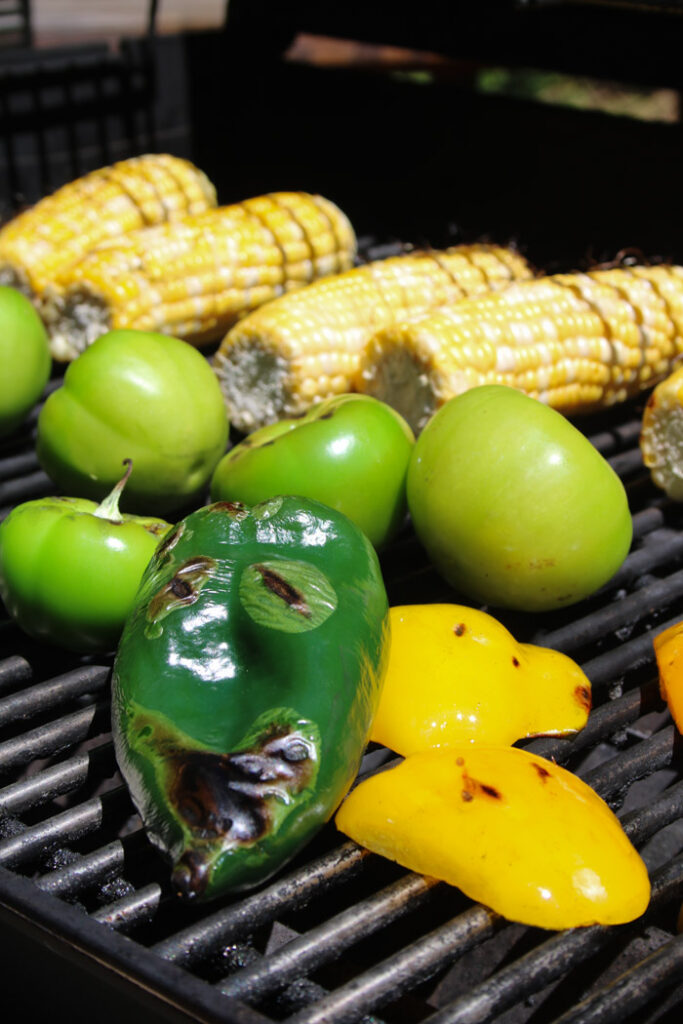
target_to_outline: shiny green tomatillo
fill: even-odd
[[[173,883],[182,896],[204,899],[260,883],[292,857],[333,813],[356,775],[381,692],[389,646],[388,602],[376,554],[365,535],[345,516],[316,501],[278,496],[255,506],[220,502],[191,513],[161,544],[148,567],[117,652],[112,681],[113,732],[118,763],[151,838],[173,861]]]
[[[316,404],[301,418],[283,420],[255,431],[223,457],[214,471],[211,483],[211,500],[228,500],[254,504],[278,494],[296,494],[320,501],[345,513],[363,530],[376,548],[380,548],[397,533],[407,515],[406,475],[414,443],[412,431],[403,418],[389,406],[373,397],[359,394],[342,394]]]
[[[17,290],[7,286],[0,286],[0,438],[8,435],[21,424],[40,397],[49,377],[52,363],[49,349],[47,332],[38,314],[29,299]]]
[[[63,385],[49,396],[39,416],[36,448],[41,465],[62,491],[101,501],[118,479],[123,458],[132,458],[134,468],[121,505],[128,511],[165,516],[201,503],[212,471],[225,450],[228,436],[228,420],[218,380],[205,357],[188,343],[163,334],[134,330],[113,330],[99,338],[68,366]]]
[[[49,497],[26,502],[16,507],[0,525],[0,594],[10,615],[26,633],[35,638],[83,653],[106,652],[115,647],[132,604],[144,570],[160,540],[171,526],[162,520],[119,514],[119,497],[131,471],[130,463],[125,475],[112,492],[99,506],[85,498]]]

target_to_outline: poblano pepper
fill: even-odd
[[[118,762],[152,841],[172,859],[174,888],[185,897],[207,898],[262,882],[294,855],[332,814],[355,778],[379,699],[389,647],[388,602],[377,558],[367,538],[347,517],[318,502],[294,497],[277,497],[252,507],[220,501],[188,515],[170,534],[150,561],[120,643],[113,671],[113,730]]]

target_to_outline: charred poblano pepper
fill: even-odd
[[[159,548],[147,570],[119,646],[113,672],[113,730],[119,765],[151,838],[173,861],[173,884],[181,896],[207,898],[260,883],[287,861],[333,813],[355,777],[378,703],[388,655],[389,623],[387,599],[376,555],[365,535],[345,516],[309,499],[278,497],[253,507],[221,501],[196,511],[180,522]]]

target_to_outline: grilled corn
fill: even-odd
[[[499,294],[458,301],[412,323],[400,323],[377,333],[366,346],[354,383],[357,390],[373,395],[398,409],[417,433],[446,400],[475,386],[494,383],[511,386],[567,414],[585,412],[620,402],[666,377],[683,348],[683,266],[635,266],[553,276],[515,283]]]
[[[88,344],[110,329],[127,328],[171,334],[200,347],[218,339],[245,313],[291,289],[298,288],[323,275],[349,268],[355,256],[355,235],[347,218],[334,204],[318,195],[280,192],[217,208],[174,222],[135,231],[95,248],[45,289],[41,311],[48,329],[53,358],[64,361],[75,358]]]
[[[132,158],[92,172],[66,185],[16,216],[0,230],[0,284],[14,286],[31,297],[37,296],[54,277],[104,240],[143,226],[161,223],[216,206],[215,189],[204,173],[187,161],[167,154],[157,154]]]
[[[233,425],[247,433],[276,420],[303,413],[315,402],[350,390],[362,349],[374,332],[403,318],[421,314],[444,303],[509,285],[512,280],[531,276],[532,272],[525,260],[514,251],[493,245],[456,246],[448,250],[417,252],[372,262],[319,282],[295,294],[284,296],[245,318],[226,335],[214,358],[214,368],[220,380]]]
[[[649,469],[654,483],[675,501],[683,501],[683,367],[678,367],[655,387],[647,402],[643,416],[640,437],[640,447],[644,463]]]

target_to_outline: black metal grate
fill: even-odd
[[[555,934],[510,923],[451,888],[406,871],[347,842],[330,824],[283,874],[254,893],[201,908],[180,905],[169,891],[166,869],[148,843],[116,769],[109,728],[108,687],[110,659],[96,663],[28,642],[6,618],[0,619],[0,912],[6,936],[23,935],[50,949],[72,979],[73,1005],[90,1014],[96,1008],[84,1001],[83,979],[93,973],[112,990],[107,1004],[117,1009],[126,995],[159,1019],[346,1024],[364,1019],[395,1024],[501,1021],[505,1024],[679,1020],[683,1002],[683,936],[676,931],[683,895],[683,768],[680,739],[658,694],[652,635],[683,616],[683,510],[655,490],[639,458],[638,439],[642,402],[633,402],[580,424],[627,485],[635,529],[634,549],[609,587],[578,606],[545,616],[500,615],[518,638],[566,651],[580,662],[593,683],[594,709],[586,729],[574,739],[541,739],[526,746],[577,771],[620,814],[625,828],[647,862],[654,883],[651,907],[641,920],[618,928],[592,927]],[[383,566],[392,603],[458,599],[433,573],[409,530],[384,555]],[[0,447],[0,518],[16,503],[54,491],[33,455],[35,416],[21,434]],[[364,759],[362,773],[372,772],[392,754],[372,747]]]

